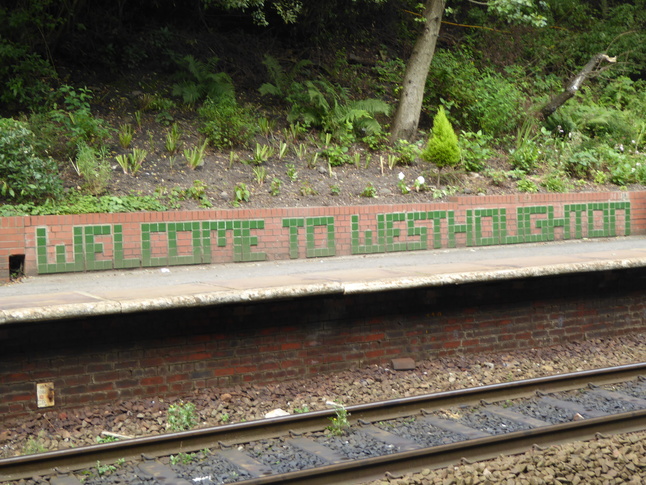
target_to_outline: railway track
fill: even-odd
[[[592,438],[598,433],[613,434],[646,429],[646,379],[646,363],[629,365],[446,392],[210,428],[0,460],[0,483],[14,483],[21,479],[35,479],[33,483],[48,483],[52,485],[105,484],[148,484],[235,483],[244,484],[297,483],[302,484],[357,483],[424,468],[438,468],[459,462],[462,458],[477,460],[524,451],[535,445],[545,445]]]

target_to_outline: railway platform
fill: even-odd
[[[646,240],[638,235],[620,238],[580,240],[518,245],[447,249],[328,258],[191,266],[47,275],[26,278],[0,287],[0,325],[157,310],[288,299],[318,295],[355,294],[533,277],[642,267],[646,267]]]

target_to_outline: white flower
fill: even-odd
[[[425,180],[423,176],[419,176],[417,179],[418,184],[423,185],[425,182]]]
[[[403,180],[405,177],[406,176],[402,173],[404,172],[400,172],[398,175],[399,180]]]

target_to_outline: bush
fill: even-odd
[[[15,201],[32,200],[40,200],[48,198],[58,198],[62,193],[62,182],[58,174],[57,166],[53,160],[40,158],[35,154],[34,147],[35,138],[33,134],[24,123],[11,119],[0,118],[0,194],[4,197]]]
[[[443,107],[440,107],[434,119],[432,131],[432,134],[425,149],[421,152],[421,158],[426,161],[434,164],[440,169],[449,166],[455,166],[460,160],[460,150],[457,137],[450,122],[447,117]]]
[[[251,116],[244,108],[240,107],[233,98],[225,98],[221,101],[217,102],[209,98],[199,110],[198,112],[202,122],[200,130],[208,139],[213,146],[220,149],[247,145],[255,133],[256,129]]]

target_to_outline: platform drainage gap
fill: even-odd
[[[20,254],[16,255],[9,255],[9,276],[11,281],[17,280],[24,276],[25,255]]]

